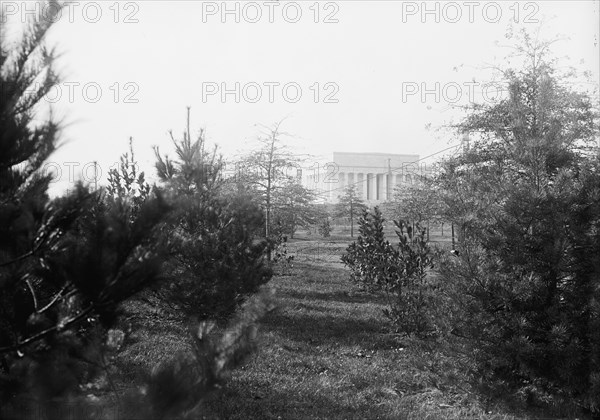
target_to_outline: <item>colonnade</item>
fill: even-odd
[[[320,180],[311,175],[307,177],[308,187],[320,190],[328,201],[337,201],[338,196],[343,195],[347,186],[351,185],[355,185],[359,197],[365,201],[384,201],[392,199],[394,192],[394,188],[399,185],[404,185],[411,184],[416,181],[416,175],[411,173],[369,172],[345,172],[341,171],[337,173],[337,177],[331,176]]]

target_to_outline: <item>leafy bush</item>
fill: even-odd
[[[289,275],[290,271],[293,267],[294,255],[290,255],[288,252],[287,241],[287,236],[281,235],[277,238],[272,254],[271,265],[274,269],[277,274],[282,275]]]
[[[371,290],[383,290],[387,296],[389,308],[384,310],[384,314],[396,324],[398,330],[407,334],[423,335],[436,331],[433,312],[436,302],[435,287],[427,277],[427,270],[433,268],[432,252],[426,240],[426,231],[418,226],[416,235],[409,224],[403,221],[395,222],[399,243],[396,248],[386,240],[383,231],[385,222],[379,210],[376,206],[372,214],[365,210],[359,221],[359,237],[347,249],[341,260],[351,269],[351,278]]]
[[[324,238],[329,238],[332,230],[331,223],[329,217],[324,217],[318,226],[318,233]]]
[[[432,252],[426,240],[426,229],[422,229],[419,224],[415,224],[415,233],[407,222],[395,222],[397,235],[399,239],[398,249],[393,252],[394,264],[398,273],[397,277],[390,277],[391,282],[387,284],[385,289],[390,308],[383,311],[398,327],[399,331],[409,334],[415,333],[421,335],[431,333],[436,330],[434,314],[433,310],[436,306],[437,301],[435,292],[438,287],[427,278],[427,270],[433,268]]]

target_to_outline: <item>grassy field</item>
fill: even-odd
[[[394,334],[382,313],[384,302],[376,296],[358,290],[348,281],[348,272],[339,261],[339,256],[348,243],[348,238],[329,241],[303,239],[289,241],[289,252],[295,256],[293,267],[284,268],[271,282],[277,292],[278,307],[262,321],[259,334],[260,350],[243,367],[232,373],[226,385],[204,402],[200,418],[215,419],[487,419],[543,418],[542,416],[508,409],[506,404],[491,403],[474,393],[466,378],[465,359],[451,343],[411,339]],[[180,321],[169,316],[169,310],[138,301],[130,310],[137,313],[133,320],[135,333],[119,358],[121,376],[117,387],[123,388],[134,378],[139,368],[148,369],[164,358],[186,348],[186,329]]]

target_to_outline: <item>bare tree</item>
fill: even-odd
[[[265,133],[258,139],[259,147],[243,156],[238,163],[237,173],[238,181],[249,186],[260,196],[265,214],[265,236],[269,237],[271,233],[273,207],[276,195],[293,179],[297,176],[298,163],[301,158],[297,154],[293,154],[282,141],[282,137],[291,136],[281,130],[282,120],[270,127],[265,127]]]

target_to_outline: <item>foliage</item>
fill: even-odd
[[[60,418],[60,414],[52,413],[53,405],[71,403],[82,391],[81,386],[95,378],[104,365],[104,356],[113,348],[106,340],[106,334],[114,325],[122,302],[159,278],[163,249],[159,233],[169,208],[159,195],[146,200],[133,216],[130,203],[117,197],[105,197],[102,190],[92,192],[79,183],[69,195],[50,200],[46,192],[51,176],[42,172],[42,165],[56,147],[60,125],[54,121],[35,120],[42,98],[56,80],[52,67],[53,54],[44,47],[43,41],[53,19],[45,19],[27,26],[23,37],[10,54],[3,32],[0,58],[2,93],[0,105],[0,120],[3,128],[0,140],[0,381],[1,416],[23,417],[22,408],[33,404],[52,418]]]
[[[273,298],[274,290],[269,288],[262,288],[262,290],[246,302],[240,312],[229,322],[228,327],[220,332],[214,321],[205,321],[195,325],[191,333],[191,352],[180,352],[158,364],[147,377],[144,386],[125,396],[123,418],[134,419],[164,419],[182,416],[197,416],[201,414],[199,405],[209,393],[221,387],[228,375],[229,371],[239,366],[256,350],[257,342],[258,321],[267,313],[274,308]]]
[[[266,130],[265,134],[258,139],[258,146],[239,160],[237,169],[236,180],[239,185],[255,193],[265,214],[264,235],[268,240],[277,242],[276,237],[285,229],[292,235],[297,225],[304,224],[311,219],[309,205],[313,195],[296,181],[296,172],[298,157],[293,154],[283,142],[282,137],[288,135],[280,130],[283,120]],[[294,208],[294,213],[289,215],[284,212],[285,207]],[[278,205],[283,207],[277,216],[276,209]],[[294,191],[299,192],[299,197],[293,197]],[[293,175],[289,171],[294,171]],[[271,255],[269,251],[269,260]]]
[[[136,293],[158,283],[164,273],[162,265],[168,251],[179,250],[172,245],[198,240],[203,254],[194,255],[206,276],[216,275],[227,289],[226,301],[239,303],[238,293],[257,290],[255,282],[246,289],[238,287],[240,278],[264,281],[269,272],[261,265],[266,245],[254,242],[252,226],[262,227],[262,214],[258,208],[242,197],[216,197],[209,194],[219,179],[214,165],[197,165],[195,145],[187,140],[178,144],[181,160],[177,162],[159,158],[168,199],[159,191],[151,194],[142,174],[137,175],[133,153],[122,158],[120,168],[110,172],[110,189],[92,192],[80,183],[67,195],[50,200],[47,191],[51,176],[42,172],[43,164],[57,146],[59,123],[35,119],[42,98],[56,80],[52,68],[52,54],[42,44],[51,21],[50,17],[31,24],[9,54],[3,31],[0,57],[2,93],[0,105],[0,119],[3,129],[0,135],[0,417],[64,419],[65,413],[76,418],[104,418],[102,404],[86,395],[104,377],[109,382],[120,410],[129,417],[162,418],[187,415],[188,410],[224,379],[226,371],[238,365],[255,347],[257,320],[272,307],[267,291],[251,301],[223,334],[210,333],[210,324],[202,324],[194,339],[194,356],[177,355],[173,361],[156,369],[146,382],[125,396],[120,396],[110,378],[110,360],[123,345],[125,333],[117,328],[123,303]],[[173,238],[187,231],[197,236],[173,242]],[[174,213],[170,204],[185,204],[183,212]],[[196,208],[193,201],[204,198]]]
[[[421,178],[419,182],[406,186],[399,186],[395,189],[392,202],[392,213],[394,218],[413,221],[420,223],[426,221],[436,221],[440,220],[442,211],[441,202],[436,184],[427,178]]]
[[[280,229],[273,228],[271,233],[277,233],[289,235],[292,239],[298,227],[307,227],[315,223],[318,216],[318,212],[313,202],[315,198],[315,194],[310,190],[301,185],[298,179],[292,178],[284,182],[273,199],[273,215],[274,225]]]
[[[202,130],[196,141],[192,142],[188,133],[184,133],[183,139],[178,141],[172,137],[178,157],[175,161],[161,156],[156,148],[157,161],[156,165],[165,193],[170,197],[176,210],[171,218],[168,233],[171,258],[166,263],[167,284],[160,290],[167,299],[179,305],[185,314],[202,319],[228,318],[247,296],[269,280],[272,273],[264,258],[273,245],[263,239],[259,239],[264,220],[261,210],[254,202],[251,194],[235,191],[228,191],[221,188],[223,183],[221,159],[216,157],[216,149],[210,156],[203,152],[205,142]]]
[[[394,263],[399,275],[391,278],[385,289],[390,308],[383,311],[397,326],[399,331],[409,334],[425,335],[435,332],[436,328],[433,310],[436,306],[436,285],[427,278],[427,271],[433,268],[433,258],[431,249],[426,241],[426,229],[422,229],[418,223],[415,232],[406,221],[395,221],[397,235],[399,239],[398,249],[394,253]]]
[[[259,208],[243,196],[228,197],[218,197],[197,201],[183,200],[177,202],[180,213],[177,226],[171,235],[171,252],[173,256],[169,263],[169,279],[166,291],[168,298],[179,304],[185,313],[204,319],[223,318],[229,316],[246,297],[269,280],[272,274],[271,269],[264,259],[270,244],[263,239],[258,239],[263,220],[263,215]]]
[[[169,134],[177,154],[177,160],[172,160],[168,155],[162,156],[157,145],[154,148],[156,160],[155,167],[160,180],[176,195],[189,197],[198,196],[216,191],[223,183],[222,175],[223,163],[222,158],[218,155],[216,145],[211,155],[205,151],[205,145],[204,130],[200,130],[198,137],[192,142],[188,120],[188,129],[181,140],[176,140],[171,130]]]
[[[367,207],[359,196],[356,185],[350,185],[344,189],[344,194],[338,197],[339,200],[335,208],[335,215],[338,217],[343,217],[349,219],[351,226],[351,237],[354,237],[354,221],[355,215],[360,214],[367,209]]]
[[[138,167],[133,150],[133,139],[130,137],[129,144],[130,154],[126,153],[120,157],[120,164],[117,170],[114,168],[109,171],[107,191],[112,197],[120,197],[123,199],[130,199],[134,208],[139,208],[141,204],[149,197],[151,189],[149,184],[146,182],[144,172],[138,172]]]
[[[359,226],[359,235],[356,241],[349,245],[346,251],[342,256],[342,262],[351,269],[351,280],[360,284],[370,290],[379,290],[386,286],[397,273],[394,265],[394,250],[392,245],[385,239],[384,230],[384,220],[378,207],[375,207],[372,212],[364,210],[358,222]]]
[[[332,230],[331,222],[329,217],[325,217],[323,218],[322,218],[318,225],[318,232],[323,238],[327,238],[331,236],[330,235]]]
[[[435,286],[427,280],[427,270],[433,268],[432,252],[426,241],[426,231],[417,225],[417,233],[413,232],[412,227],[405,221],[395,222],[399,243],[396,248],[386,240],[383,233],[384,221],[378,207],[375,207],[372,214],[365,210],[359,221],[359,237],[347,249],[342,258],[343,263],[350,268],[352,279],[365,285],[371,289],[384,289],[389,307],[383,311],[396,325],[398,330],[407,334],[425,335],[434,331],[433,309],[435,305]]]
[[[277,238],[276,246],[273,247],[273,253],[271,262],[271,266],[274,268],[274,272],[278,275],[289,275],[294,265],[294,255],[288,253],[287,236],[282,235]]]
[[[557,66],[547,55],[549,44],[524,37],[517,51],[525,57],[523,69],[504,71],[509,88],[507,97],[497,103],[477,106],[460,126],[461,131],[479,133],[472,147],[446,162],[438,181],[447,207],[447,217],[457,225],[462,233],[459,258],[447,258],[442,266],[442,278],[454,285],[453,295],[456,305],[456,333],[471,338],[481,374],[488,378],[498,378],[515,387],[530,401],[552,401],[558,404],[573,401],[597,413],[600,408],[599,392],[600,316],[600,240],[598,235],[600,223],[600,168],[597,155],[589,154],[597,135],[598,113],[589,94],[570,90],[568,80],[556,72]]]

